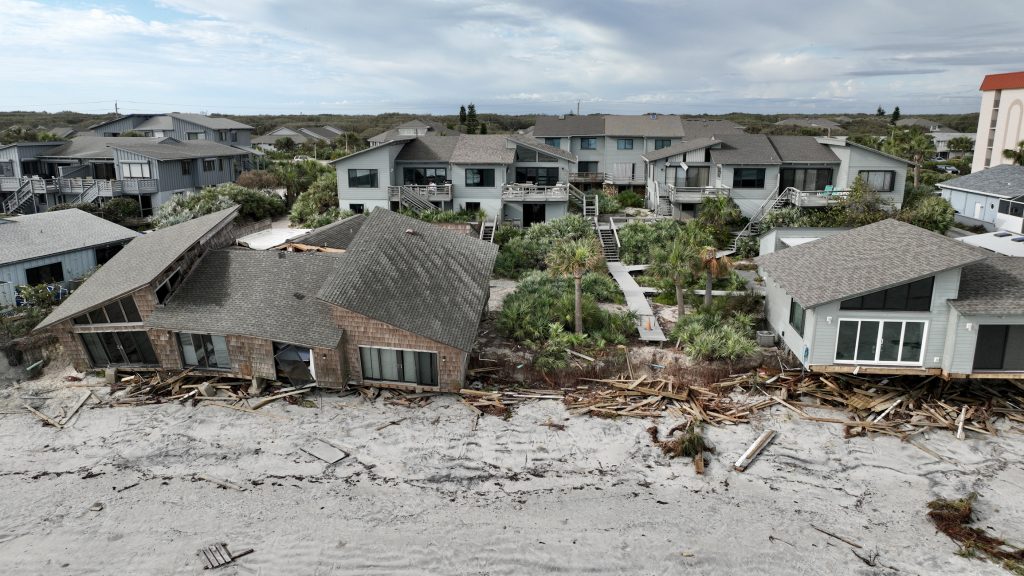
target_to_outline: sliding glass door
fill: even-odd
[[[433,352],[371,347],[360,347],[360,356],[362,372],[364,380],[372,380],[405,383],[426,386],[438,386],[438,376],[437,353]]]
[[[839,322],[835,359],[835,363],[917,365],[921,364],[927,323],[918,321],[848,320],[844,319]]]
[[[973,367],[974,371],[1024,371],[1024,325],[979,325]]]
[[[129,332],[92,332],[79,334],[85,346],[94,367],[102,367],[110,365],[128,364],[141,365],[157,365],[158,361],[147,333],[143,331],[131,331]]]

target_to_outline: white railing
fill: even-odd
[[[569,181],[593,183],[603,182],[609,178],[608,174],[604,172],[573,172],[569,174]]]
[[[849,190],[813,191],[804,191],[788,188],[790,202],[799,207],[818,207],[836,203],[841,201],[848,196]]]
[[[520,184],[508,184],[503,187],[501,195],[502,199],[508,201],[523,201],[527,202],[534,201],[567,201],[569,198],[569,189],[568,185],[560,184],[553,186],[538,186],[530,184]]]
[[[692,187],[677,186],[667,182],[665,186],[672,201],[679,203],[692,203],[701,202],[704,198],[722,196],[731,197],[731,188],[725,187],[702,186]]]
[[[452,198],[452,184],[443,184],[441,185],[410,185],[388,186],[389,195],[391,200],[401,200],[402,195],[412,195],[428,202],[439,201],[450,201]]]

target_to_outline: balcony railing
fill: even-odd
[[[848,190],[812,191],[798,191],[794,189],[788,189],[789,199],[793,204],[799,207],[821,207],[831,205],[839,202],[848,196]]]
[[[503,201],[528,202],[537,202],[568,201],[569,195],[569,188],[566,184],[561,184],[553,186],[540,186],[529,184],[517,183],[515,184],[508,184],[503,187],[501,195]]]
[[[440,185],[414,185],[388,186],[389,199],[393,201],[400,201],[402,194],[413,195],[429,202],[442,201],[451,201],[452,197],[452,184],[442,184]]]
[[[732,189],[724,187],[698,186],[700,187],[683,187],[672,184],[665,184],[664,190],[672,203],[694,204],[702,202],[705,198],[721,196],[729,197]]]
[[[603,172],[573,172],[569,174],[569,182],[588,183],[602,183],[609,178],[607,174]]]

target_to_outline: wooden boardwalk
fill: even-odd
[[[619,285],[625,297],[628,307],[638,315],[637,326],[641,340],[649,342],[663,342],[667,340],[647,299],[643,290],[628,272],[627,267],[618,262],[608,262],[607,266],[613,278]],[[639,267],[628,267],[635,269]]]

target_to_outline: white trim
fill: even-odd
[[[904,319],[860,318],[838,318],[834,351],[834,364],[885,366],[923,366],[927,344],[929,320]],[[875,346],[876,351],[875,355],[876,359],[882,350],[881,341],[885,322],[893,323],[898,322],[902,324],[900,338],[900,357],[902,357],[906,323],[918,323],[923,324],[920,357],[918,361],[908,362],[900,361],[856,360],[859,346],[860,329],[863,322],[879,322]],[[855,337],[854,360],[841,360],[837,358],[839,341],[839,334],[843,322],[858,322],[857,332]]]

